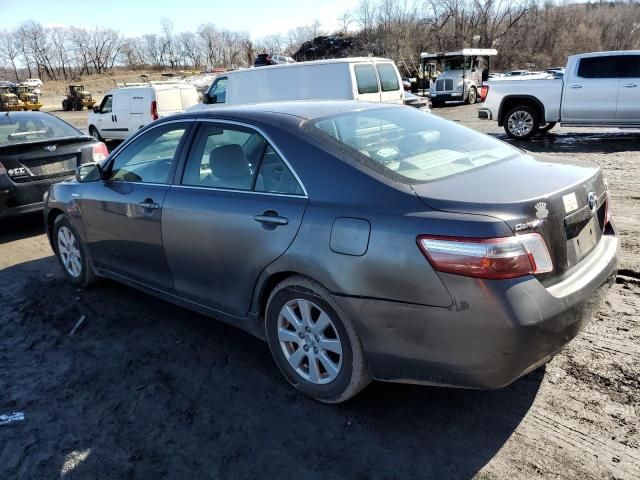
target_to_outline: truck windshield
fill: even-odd
[[[471,67],[471,63],[472,59],[469,57],[464,58],[457,58],[445,59],[443,62],[443,71],[455,70],[470,69]]]
[[[335,145],[335,152],[344,152],[366,166],[394,180],[411,184],[428,182],[475,169],[520,154],[518,150],[502,142],[431,114],[411,108],[397,107],[367,109],[326,117],[310,122],[310,126],[305,128],[310,134],[321,133],[322,138]]]

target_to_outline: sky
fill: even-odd
[[[212,22],[216,27],[239,31],[247,31],[254,40],[273,33],[284,33],[298,26],[310,24],[317,19],[324,30],[333,31],[339,28],[338,18],[358,4],[358,0],[209,0],[57,0],[30,0],[26,2],[11,0],[0,0],[0,29],[13,29],[26,20],[34,20],[46,26],[58,26],[67,25],[81,27],[105,26],[118,30],[127,37],[160,32],[160,20],[165,16],[173,22],[175,31],[195,31],[200,24]]]

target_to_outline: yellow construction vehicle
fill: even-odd
[[[69,85],[69,92],[64,100],[63,99],[62,106],[63,110],[67,111],[74,110],[81,110],[85,107],[91,110],[96,102],[92,98],[91,93],[84,90],[84,85]]]
[[[26,110],[38,111],[44,105],[38,101],[38,96],[30,91],[29,87],[21,85],[17,85],[13,88],[13,92],[23,104],[23,109]]]
[[[0,111],[19,111],[23,110],[24,106],[23,104],[14,93],[11,92],[11,88],[7,86],[2,86],[0,89]]]

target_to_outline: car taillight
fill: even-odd
[[[105,159],[108,155],[108,150],[106,146],[103,142],[98,142],[93,145],[93,151],[92,158],[95,163],[97,163]]]
[[[157,102],[155,100],[151,102],[151,114],[152,120],[157,120],[158,118]]]
[[[505,279],[553,271],[553,265],[545,242],[541,235],[536,233],[531,233],[509,237],[485,239],[421,235],[417,239],[418,246],[436,271],[466,276],[490,279]]]
[[[480,102],[484,102],[488,94],[489,88],[489,86],[488,85],[484,85],[480,87]]]

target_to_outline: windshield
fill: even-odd
[[[471,68],[471,57],[466,57],[464,58],[455,58],[447,59],[443,61],[443,71],[469,69]]]
[[[0,114],[0,146],[27,143],[73,136],[81,136],[83,134],[67,123],[53,116],[34,112],[18,112],[7,114]]]
[[[405,183],[419,183],[436,180],[484,166],[519,154],[518,150],[502,142],[431,114],[413,108],[397,107],[362,110],[319,119],[311,123],[313,129],[321,132],[351,151],[360,162],[386,176]]]

